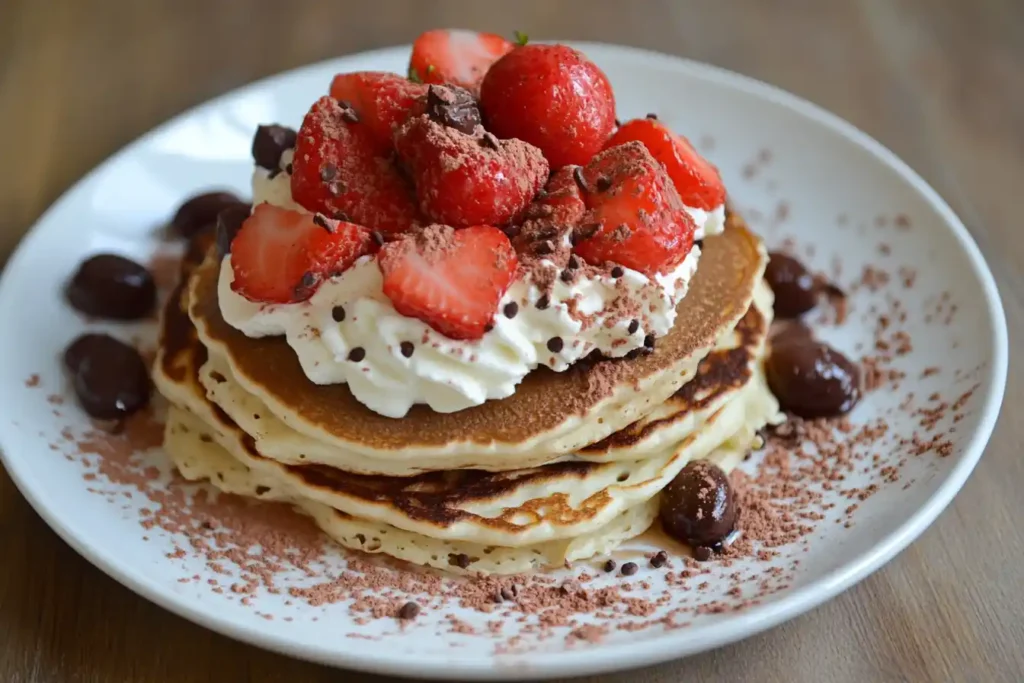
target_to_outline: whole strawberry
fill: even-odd
[[[353,110],[361,122],[367,126],[380,141],[390,147],[394,129],[405,121],[413,104],[426,93],[427,86],[392,73],[363,71],[336,75],[331,84],[329,95]]]
[[[539,149],[519,140],[500,140],[475,123],[467,108],[475,108],[467,92],[431,85],[425,104],[426,113],[412,117],[395,134],[395,149],[408,168],[414,183],[420,211],[435,222],[455,227],[478,225],[503,225],[518,220],[536,193],[543,187],[548,175],[548,165]]]
[[[692,247],[696,225],[685,209],[680,198],[664,168],[641,143],[633,141],[605,150],[595,157],[580,174],[583,195],[588,209],[581,220],[574,249],[586,262],[596,265],[612,263],[627,267],[650,276],[670,271],[684,259]]]
[[[294,200],[308,210],[341,220],[352,221],[373,230],[390,233],[406,231],[416,220],[417,215],[411,191],[392,160],[388,142],[378,138],[353,109],[344,107],[331,97],[323,96],[316,102],[307,114],[297,135],[291,185]]]
[[[528,44],[514,49],[494,63],[487,72],[481,87],[481,105],[488,129],[500,138],[517,138],[539,147],[554,170],[569,164],[584,165],[599,151],[614,129],[615,103],[612,89],[605,74],[581,53],[565,45]]]
[[[434,29],[421,34],[414,42],[409,66],[409,75],[425,83],[458,85],[475,94],[479,92],[480,83],[491,64],[515,46],[500,35],[455,29]]]

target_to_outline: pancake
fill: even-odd
[[[345,385],[316,386],[307,380],[292,349],[283,338],[248,338],[222,320],[217,296],[218,262],[209,258],[189,281],[188,311],[204,346],[224,360],[243,391],[258,398],[270,412],[291,429],[335,449],[370,457],[443,463],[470,455],[489,469],[511,469],[530,459],[522,456],[539,453],[546,458],[567,454],[605,438],[650,413],[695,376],[699,363],[748,310],[766,263],[766,252],[760,242],[733,213],[723,234],[705,239],[702,257],[688,294],[680,304],[674,330],[660,339],[652,353],[632,359],[579,362],[561,374],[541,368],[529,374],[512,396],[450,414],[437,413],[424,406],[416,406],[401,420],[384,417],[359,404]]]
[[[497,473],[474,470],[438,471],[411,477],[365,476],[319,465],[289,465],[263,457],[255,447],[254,439],[208,398],[203,383],[210,387],[237,386],[225,361],[202,346],[194,333],[165,324],[154,378],[159,389],[172,403],[196,417],[205,426],[206,432],[242,466],[260,479],[263,495],[324,505],[358,519],[384,524],[434,539],[509,547],[520,547],[596,534],[632,510],[644,509],[689,460],[708,457],[717,447],[732,441],[745,453],[758,430],[779,411],[765,384],[760,362],[766,337],[763,325],[747,352],[749,377],[725,405],[708,404],[703,410],[714,410],[683,439],[651,457],[605,462],[574,461]],[[175,316],[181,310],[171,302],[164,318]]]

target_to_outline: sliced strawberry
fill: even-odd
[[[410,77],[418,77],[422,82],[440,84],[451,83],[465,88],[475,94],[479,94],[479,86],[491,64],[515,46],[500,35],[453,29],[438,29],[424,32],[414,41],[409,67]]]
[[[232,289],[251,301],[271,303],[291,303],[309,299],[322,281],[347,269],[357,259],[378,249],[370,231],[360,226],[281,208],[264,202],[256,206],[251,216],[244,221],[231,243],[231,256],[234,278]]]
[[[688,254],[692,246],[696,225],[685,209],[663,166],[659,164],[641,143],[634,141],[603,151],[590,162],[582,174],[585,185],[584,196],[588,209],[583,218],[575,250],[586,261],[595,265],[611,262],[639,271],[649,276],[671,270]]]
[[[587,209],[575,175],[582,170],[577,166],[565,166],[550,177],[544,188],[535,198],[525,213],[525,220],[517,229],[512,231],[515,236],[513,243],[519,253],[523,253],[544,241],[552,240],[557,241],[565,230],[571,230],[577,226]]]
[[[499,301],[515,277],[518,265],[516,255],[504,233],[496,228],[482,225],[456,230],[447,226],[431,225],[419,233],[408,235],[383,247],[379,261],[383,276],[383,290],[399,313],[422,320],[440,333],[454,339],[478,339],[483,335],[495,315]]]
[[[367,71],[365,72],[343,73],[335,76],[331,84],[330,95],[339,102],[346,103],[355,111],[361,121],[366,124],[380,140],[386,141],[390,146],[393,130],[405,121],[414,102],[426,93],[427,86],[392,73]]]
[[[630,120],[619,128],[605,144],[606,149],[634,140],[643,143],[655,158],[664,165],[685,205],[695,208],[710,210],[720,206],[725,202],[726,191],[717,168],[701,156],[685,138],[676,134],[661,122],[652,118]]]
[[[396,132],[395,148],[410,170],[415,185],[420,210],[433,221],[457,227],[485,224],[502,225],[519,219],[533,197],[543,186],[548,174],[548,165],[537,148],[518,140],[500,140],[476,127],[477,133],[471,135],[441,122],[451,122],[445,117],[423,114],[412,118]]]
[[[335,99],[325,95],[317,101],[306,115],[297,136],[291,183],[293,198],[306,209],[340,219],[350,220],[373,230],[389,233],[405,232],[416,220],[417,215],[411,191],[391,157],[390,144],[377,138],[352,110],[343,108]]]

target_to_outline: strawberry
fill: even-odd
[[[322,281],[347,269],[356,259],[377,249],[377,243],[369,230],[357,225],[281,208],[267,203],[260,203],[243,223],[231,243],[231,255],[234,278],[232,289],[251,301],[273,303],[291,303],[306,300],[314,293]]]
[[[508,239],[503,232],[491,226],[479,225],[457,230],[447,226],[431,225],[419,233],[408,235],[397,241],[386,244],[381,251],[379,262],[383,277],[383,291],[400,314],[422,320],[440,333],[454,339],[478,339],[486,332],[497,310],[498,303],[513,280],[518,268],[517,258]]]
[[[476,94],[487,70],[498,59],[515,46],[500,35],[453,29],[439,29],[424,32],[414,41],[409,67],[410,78],[417,78],[425,83],[458,85]]]
[[[519,253],[523,253],[541,242],[549,240],[557,241],[564,230],[570,230],[577,226],[586,211],[586,206],[575,176],[580,169],[576,166],[566,166],[552,175],[542,191],[538,194],[525,213],[525,222],[509,231],[515,236],[513,243]]]
[[[344,108],[333,98],[325,95],[317,101],[306,115],[297,136],[291,181],[293,199],[306,209],[342,220],[348,220],[385,233],[405,232],[415,221],[417,216],[411,191],[392,160],[388,143],[378,139],[353,110]]]
[[[671,270],[687,255],[692,247],[696,225],[685,209],[663,166],[659,164],[641,143],[633,141],[604,151],[595,157],[581,174],[584,185],[584,198],[588,208],[577,234],[576,253],[589,263],[596,265],[613,262],[651,276]]]
[[[433,221],[457,227],[485,224],[501,225],[518,220],[532,198],[543,186],[548,174],[548,165],[537,148],[518,140],[501,141],[478,127],[473,135],[441,122],[452,122],[450,117],[423,114],[412,118],[396,132],[395,149],[409,169],[415,185],[420,210]]]
[[[614,128],[615,104],[613,92],[605,74],[582,54],[564,45],[529,44],[513,50],[497,61],[487,73],[482,84],[480,100],[488,130],[502,138],[518,138],[539,147],[554,170],[570,164],[585,165],[602,147]]]
[[[330,89],[330,95],[340,102],[348,104],[378,139],[391,143],[393,130],[405,121],[414,102],[426,93],[427,85],[413,82],[394,73],[365,71],[361,72],[339,74],[334,77]]]
[[[684,204],[691,207],[707,210],[716,208],[724,203],[726,192],[717,168],[701,156],[685,138],[676,134],[655,118],[643,118],[629,121],[622,125],[605,144],[606,149],[633,140],[643,143],[655,158],[664,165]]]

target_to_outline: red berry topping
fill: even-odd
[[[725,200],[726,192],[717,168],[701,156],[685,138],[676,134],[657,119],[646,118],[632,120],[622,125],[606,143],[605,149],[630,141],[640,141],[666,169],[685,205],[695,208],[710,210],[721,206]]]
[[[381,232],[394,233],[407,230],[416,220],[416,211],[411,192],[391,158],[387,143],[378,139],[353,110],[344,108],[333,98],[325,95],[317,101],[306,115],[297,136],[291,183],[293,198],[306,209],[340,219],[349,220]]]
[[[432,225],[423,230],[387,244],[382,249],[379,261],[383,276],[383,290],[399,313],[420,319],[442,334],[454,339],[478,339],[483,335],[495,315],[499,301],[513,280],[518,267],[517,258],[508,239],[503,232],[494,227],[482,225],[456,230],[448,226]]]
[[[297,212],[263,203],[256,206],[251,216],[245,220],[231,243],[231,255],[234,278],[232,289],[253,302],[290,303],[306,300],[314,293],[322,281],[345,270],[359,257],[374,252],[378,247],[369,230],[355,224],[327,219],[322,216]]]
[[[330,90],[331,97],[347,105],[355,111],[360,121],[368,127],[378,139],[390,145],[393,131],[405,121],[414,102],[425,94],[427,86],[389,72],[371,72],[340,73],[333,79]]]
[[[595,265],[613,262],[641,272],[649,276],[669,271],[685,258],[692,246],[696,225],[685,209],[665,170],[639,142],[630,142],[602,152],[591,161],[582,174],[584,196],[588,209],[582,220],[575,250],[586,261]]]
[[[578,224],[587,208],[578,183],[576,177],[580,171],[577,165],[563,167],[551,176],[542,194],[537,197],[534,203],[534,207],[541,206],[552,207],[548,209],[532,209],[532,213],[552,224],[562,226],[574,226]]]
[[[488,129],[501,138],[518,138],[539,147],[554,170],[569,164],[585,165],[602,147],[614,128],[615,104],[612,89],[604,73],[581,53],[564,45],[531,44],[514,49],[495,63],[488,72],[481,87],[481,103]]]
[[[417,78],[424,83],[445,84],[455,84],[476,93],[486,72],[495,61],[515,46],[500,35],[486,33],[479,33],[466,30],[438,29],[424,32],[414,41],[409,67],[410,77]]]
[[[409,169],[415,185],[420,210],[433,221],[456,227],[476,225],[503,225],[519,218],[533,197],[543,186],[548,174],[548,166],[539,149],[519,140],[500,140],[478,128],[478,134],[470,135],[440,122],[425,114],[411,118],[395,135],[395,148]]]

